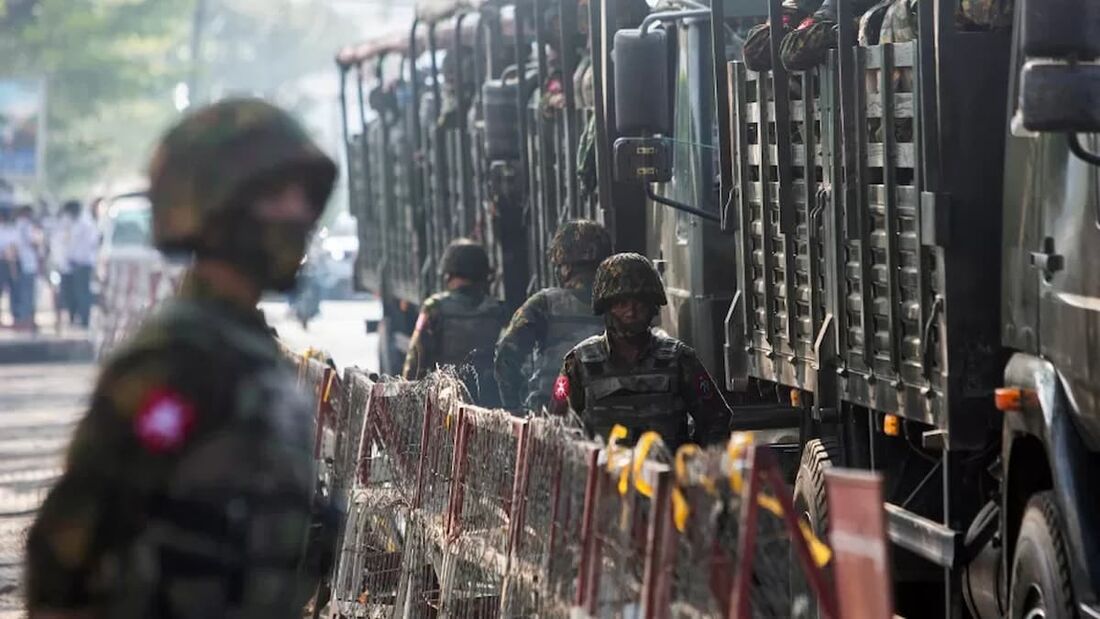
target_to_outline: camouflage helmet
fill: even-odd
[[[585,220],[573,220],[563,225],[556,233],[551,243],[550,252],[550,261],[556,266],[569,265],[581,263],[600,263],[611,254],[611,241],[610,236],[604,227],[595,221]]]
[[[481,245],[469,239],[459,238],[450,243],[443,254],[440,270],[441,274],[466,278],[474,280],[484,280],[490,275],[490,266],[487,252]]]
[[[304,183],[307,195],[319,218],[336,178],[336,165],[314,143],[297,121],[284,111],[259,99],[243,98],[225,100],[202,108],[188,115],[163,136],[149,164],[149,197],[152,206],[154,243],[164,250],[197,250],[211,220],[247,206],[248,192],[261,188],[263,183],[297,175]]]
[[[596,315],[604,313],[614,301],[623,298],[635,298],[655,306],[662,306],[668,304],[664,287],[657,270],[647,258],[637,253],[620,253],[611,256],[602,262],[597,271],[593,288],[593,309]]]

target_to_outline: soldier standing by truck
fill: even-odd
[[[675,338],[653,332],[651,325],[659,310],[667,301],[663,285],[656,270],[648,259],[636,253],[620,253],[605,260],[598,269],[593,290],[593,311],[605,319],[605,333],[586,339],[569,352],[554,386],[552,412],[563,415],[570,408],[579,415],[590,435],[607,438],[615,425],[625,426],[629,433],[624,443],[634,443],[645,431],[657,431],[672,452],[685,443],[716,444],[728,437],[732,414],[720,390],[693,350]]]
[[[500,387],[502,405],[509,409],[525,408],[536,411],[550,404],[553,386],[564,355],[581,341],[603,331],[603,321],[592,313],[592,289],[597,267],[611,252],[611,239],[604,227],[595,221],[575,220],[567,223],[559,229],[551,243],[550,256],[559,285],[536,292],[516,312],[497,345],[495,365],[497,381]],[[530,378],[524,376],[523,366],[532,353],[538,351]]]
[[[28,536],[26,593],[31,617],[300,617],[325,562],[306,551],[309,537],[337,519],[326,501],[316,502],[311,409],[256,305],[263,291],[284,291],[293,285],[310,233],[331,192],[337,169],[287,113],[257,99],[224,100],[190,115],[165,135],[150,165],[154,239],[161,250],[195,254],[181,294],[157,311],[106,365],[70,447],[65,472],[45,502]]]
[[[430,297],[424,302],[411,339],[403,370],[405,380],[418,380],[439,366],[472,367],[476,380],[466,380],[475,399],[483,406],[497,406],[499,394],[492,372],[492,362],[495,343],[505,320],[505,314],[502,303],[490,294],[488,288],[491,272],[488,255],[482,246],[468,239],[457,239],[448,246],[442,259],[441,271],[446,290]]]

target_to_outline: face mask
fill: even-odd
[[[655,312],[651,311],[647,315],[641,316],[635,321],[628,323],[624,322],[617,318],[610,312],[605,313],[605,324],[608,334],[617,338],[635,338],[645,334],[649,331]]]
[[[287,292],[293,289],[297,282],[297,274],[306,251],[313,225],[297,222],[258,222],[250,218],[239,218],[227,231],[220,249],[211,253],[239,267],[265,290]]]

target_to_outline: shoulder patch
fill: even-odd
[[[568,376],[563,374],[558,376],[554,384],[552,395],[554,400],[558,402],[564,402],[569,398],[570,392],[570,382]]]
[[[196,416],[194,407],[190,401],[173,389],[166,387],[160,387],[149,391],[139,406],[133,419],[134,431],[139,443],[150,453],[160,454],[178,451],[186,442],[195,426]]]

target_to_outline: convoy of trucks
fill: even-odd
[[[604,221],[618,251],[639,251],[656,262],[670,296],[660,326],[693,346],[715,376],[724,376],[737,429],[788,429],[776,451],[787,454],[796,509],[819,534],[829,527],[821,471],[834,465],[883,473],[898,611],[908,616],[1100,616],[1100,369],[1100,6],[1091,0],[1017,0],[1012,28],[962,29],[955,18],[960,0],[915,1],[918,36],[910,42],[857,46],[852,1],[838,1],[837,44],[814,70],[786,71],[779,57],[780,0],[644,2],[640,0],[471,0],[421,6],[406,32],[340,51],[351,212],[359,222],[356,286],[377,293],[383,304],[382,369],[397,374],[422,300],[438,289],[437,263],[450,239],[471,236],[488,247],[498,276],[494,289],[512,310],[553,279],[545,248],[559,224],[580,217]],[[756,74],[739,61],[744,33],[772,17],[772,70]]]

